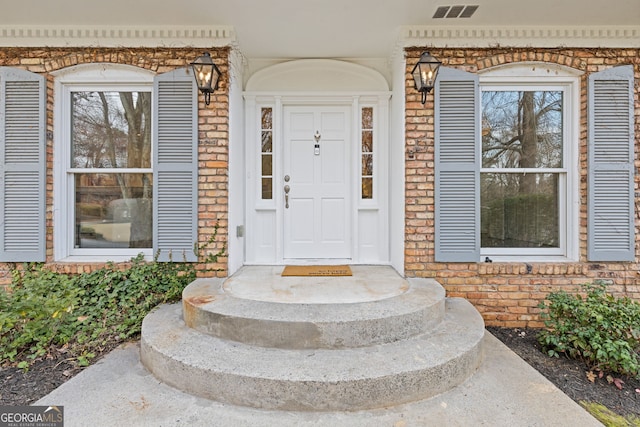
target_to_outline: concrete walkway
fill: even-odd
[[[139,357],[139,344],[127,344],[117,349],[37,402],[37,405],[64,405],[65,427],[108,426],[201,426],[241,427],[245,426],[338,427],[342,426],[367,427],[460,426],[578,426],[585,427],[602,425],[487,331],[485,342],[485,361],[474,375],[459,387],[430,399],[390,408],[356,412],[288,412],[268,411],[228,405],[188,395],[159,382],[141,365]]]

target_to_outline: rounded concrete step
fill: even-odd
[[[388,406],[427,398],[443,392],[460,384],[476,370],[482,359],[483,319],[470,303],[461,299],[446,299],[446,315],[442,323],[429,333],[390,343],[366,347],[343,349],[282,349],[258,347],[206,335],[186,326],[182,320],[180,305],[165,305],[149,314],[142,324],[141,362],[161,381],[191,394],[227,403],[267,409],[301,411],[350,411]]]
[[[351,295],[349,302],[283,303],[269,301],[266,294],[253,296],[262,300],[247,299],[252,296],[246,289],[247,298],[240,297],[232,290],[243,285],[232,282],[243,280],[244,275],[238,274],[229,279],[197,279],[183,291],[183,314],[186,325],[199,331],[214,336],[257,346],[296,349],[337,348],[361,347],[401,340],[430,331],[442,321],[444,314],[445,290],[433,279],[404,279],[396,274],[390,275],[387,270],[377,270],[367,277],[361,272],[356,273],[360,279],[330,278],[278,278],[278,290],[273,292],[303,293],[300,288],[307,285],[322,298],[326,295],[344,295],[344,292],[323,291],[323,287],[340,286],[353,292],[359,287],[355,280],[362,281],[361,287],[368,295]],[[249,275],[245,280],[265,289],[269,286]],[[310,292],[293,300],[317,301],[316,297]],[[372,279],[389,281],[392,285],[382,283],[378,287]],[[365,302],[356,302],[359,298]]]

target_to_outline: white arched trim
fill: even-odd
[[[339,60],[317,59],[307,59],[284,62],[274,65],[258,71],[250,77],[245,87],[245,91],[344,91],[353,92],[376,91],[388,91],[389,87],[385,78],[377,71],[364,66]]]
[[[553,78],[573,78],[581,76],[584,72],[580,70],[559,64],[545,62],[531,61],[525,62],[517,62],[500,65],[484,69],[477,72],[481,79],[491,78],[502,79],[513,77],[524,78],[542,78],[546,79]]]
[[[70,83],[77,84],[88,83],[95,84],[101,82],[106,82],[111,84],[115,82],[124,82],[138,84],[147,83],[151,84],[155,75],[153,71],[130,65],[106,63],[92,63],[90,64],[81,64],[61,69],[50,73],[55,77],[56,83],[68,84]]]

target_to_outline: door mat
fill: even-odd
[[[352,276],[352,271],[348,265],[319,265],[317,266],[286,266],[282,272],[281,276]]]

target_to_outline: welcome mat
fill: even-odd
[[[286,266],[282,272],[281,276],[352,276],[352,271],[348,265],[319,265],[317,266]]]

